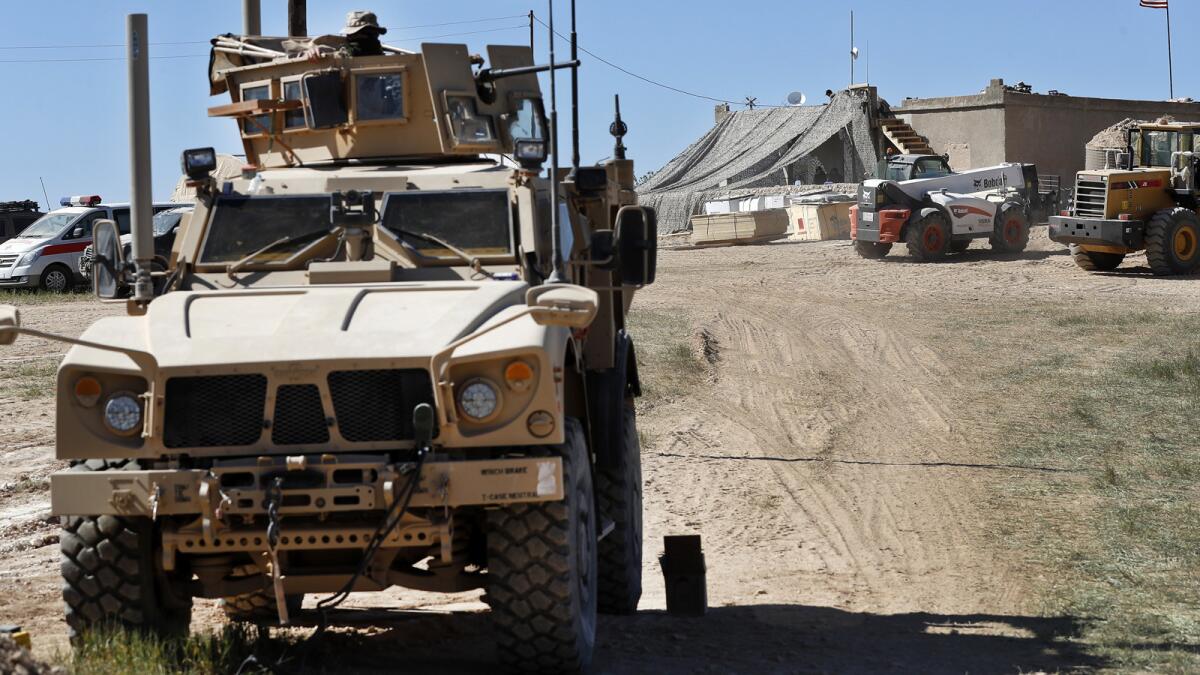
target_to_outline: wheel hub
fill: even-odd
[[[1015,219],[1009,219],[1005,225],[1005,238],[1008,243],[1012,244],[1016,244],[1020,237],[1020,231],[1021,229],[1020,222]]]
[[[1195,256],[1197,249],[1197,233],[1193,228],[1186,226],[1179,229],[1176,233],[1173,244],[1176,255],[1180,260],[1186,261],[1190,260]]]

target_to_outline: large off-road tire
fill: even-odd
[[[942,257],[948,252],[951,232],[949,222],[941,212],[932,212],[910,223],[905,234],[905,241],[910,256],[919,261],[932,261]]]
[[[44,291],[54,293],[64,293],[72,290],[74,286],[75,282],[74,276],[71,270],[64,265],[55,263],[44,269],[39,279],[38,284],[39,288]]]
[[[1189,274],[1195,271],[1200,260],[1200,229],[1195,212],[1181,207],[1159,210],[1147,224],[1145,241],[1147,258],[1152,271],[1157,275]]]
[[[1071,244],[1069,248],[1073,260],[1078,267],[1087,271],[1109,271],[1117,268],[1124,259],[1125,254],[1094,251],[1088,251],[1077,245]]]
[[[116,625],[162,634],[185,634],[189,628],[192,607],[191,598],[171,593],[156,564],[160,558],[156,528],[148,518],[104,516],[72,516],[64,519],[60,540],[65,616],[72,639],[90,628]],[[73,466],[70,471],[108,471],[135,470],[141,467],[134,461],[91,460]]]
[[[994,227],[994,231],[989,240],[992,249],[1002,253],[1020,253],[1027,247],[1030,232],[1028,219],[1022,206],[1016,203],[1009,202],[1002,205],[999,209]]]
[[[253,623],[260,625],[272,625],[278,623],[278,613],[273,586],[268,586],[261,590],[234,596],[223,597],[220,604],[227,618],[232,621]],[[304,594],[288,594],[286,600],[289,617],[293,621],[301,612]],[[257,566],[250,565],[235,571],[234,577],[259,573]]]
[[[853,246],[858,255],[866,259],[880,259],[885,257],[891,250],[892,244],[888,243],[872,242],[855,240]]]
[[[619,466],[598,468],[595,477],[595,488],[602,522],[610,519],[614,524],[613,530],[598,543],[599,594],[598,607],[600,612],[610,614],[631,614],[636,612],[642,589],[643,526],[641,454],[640,443],[636,427],[636,411],[631,398],[624,405],[621,433],[617,436],[619,459]]]
[[[564,497],[562,501],[507,506],[487,512],[488,577],[487,591],[500,661],[514,670],[542,672],[578,672],[588,669],[595,643],[597,603],[597,561],[595,505],[589,455],[582,427],[576,419],[566,418],[565,442],[549,451],[562,458]]]
[[[949,251],[953,253],[961,253],[967,250],[971,243],[971,239],[963,239],[961,240],[951,240],[949,247]]]

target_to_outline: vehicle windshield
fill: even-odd
[[[1173,131],[1156,130],[1148,130],[1143,132],[1141,145],[1142,159],[1142,166],[1166,167],[1171,166],[1171,155],[1174,151],[1190,150],[1190,148],[1180,148],[1181,133]]]
[[[410,191],[386,194],[381,225],[423,256],[458,259],[457,255],[434,242],[413,235],[425,234],[438,238],[468,253],[479,256],[499,256],[510,255],[514,249],[510,200],[507,189],[462,189],[447,191]]]
[[[314,242],[316,235],[331,231],[330,212],[332,201],[330,195],[270,196],[222,196],[217,199],[200,258],[199,263],[233,263],[282,239],[295,239],[292,243],[281,244],[255,257],[255,263],[268,263],[286,260]]]
[[[909,180],[908,172],[911,165],[907,164],[899,164],[891,163],[887,165],[885,179],[893,181],[900,181]]]
[[[49,214],[39,219],[16,236],[25,238],[49,238],[57,235],[70,223],[79,217],[80,213],[62,213],[58,214]]]
[[[939,159],[926,158],[918,160],[914,167],[913,178],[932,178],[950,175],[950,172],[943,161]]]
[[[156,213],[153,218],[152,228],[154,237],[161,236],[171,231],[179,222],[186,209],[173,209]]]

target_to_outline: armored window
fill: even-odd
[[[245,135],[259,135],[271,133],[271,114],[264,114],[247,118],[243,123],[243,130]],[[242,88],[242,101],[270,99],[270,84],[255,85]]]
[[[306,126],[304,110],[302,108],[298,109],[284,111],[284,129],[291,129],[302,128]],[[302,99],[300,79],[282,82],[283,99],[286,101],[301,101]]]
[[[255,257],[256,262],[269,264],[287,261],[317,241],[331,230],[330,218],[331,198],[327,195],[251,196],[223,196],[217,199],[200,258],[201,263],[232,263],[258,251],[263,251]]]
[[[356,74],[354,78],[355,94],[355,118],[359,121],[401,120],[405,118],[404,107],[403,73],[399,72],[374,74]]]
[[[425,191],[417,190],[385,194],[382,224],[387,231],[422,256],[434,258],[456,258],[453,253],[431,240],[423,239],[418,235],[431,235],[467,252],[482,256],[508,256],[515,249],[513,240],[512,211],[508,191],[504,189],[460,189],[445,191]]]
[[[450,121],[451,131],[455,142],[459,144],[478,145],[489,145],[494,143],[496,139],[492,118],[488,115],[481,115],[477,112],[476,101],[473,97],[463,96],[447,96],[447,113]]]

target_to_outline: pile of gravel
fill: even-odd
[[[17,644],[9,635],[0,635],[0,673],[16,675],[66,675],[67,671],[63,667],[49,665],[34,658],[30,652]]]

